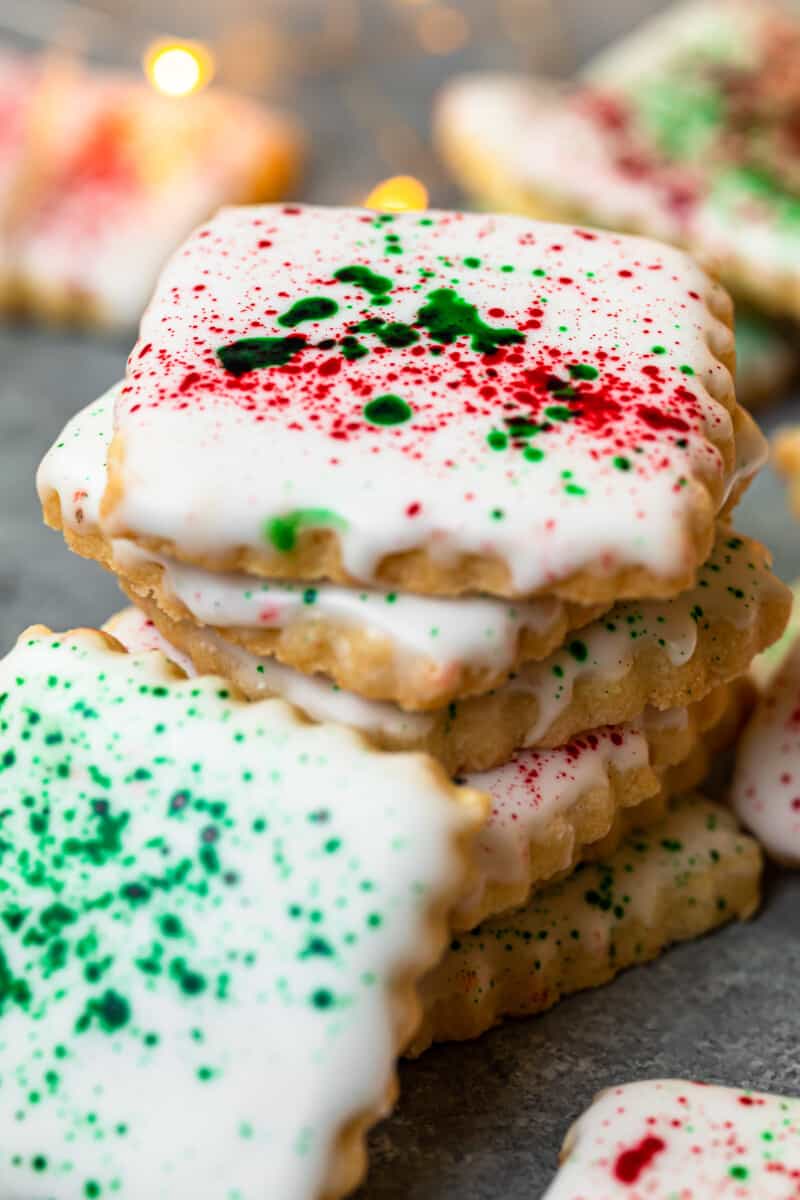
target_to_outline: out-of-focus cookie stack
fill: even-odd
[[[629,924],[630,952],[613,961],[614,922],[625,917],[627,900],[613,898],[605,866],[593,890],[572,879],[567,899],[554,898],[557,880],[588,858],[609,860],[628,831],[665,820],[669,797],[694,787],[738,726],[750,660],[781,634],[789,609],[789,591],[770,573],[768,551],[732,528],[730,510],[764,459],[763,438],[733,397],[731,311],[726,293],[682,252],[651,241],[510,217],[271,206],[227,210],[193,235],[163,273],[121,384],[72,420],[39,467],[38,486],[46,520],[74,549],[112,569],[135,606],[108,626],[129,647],[159,640],[186,669],[224,674],[249,698],[281,694],[316,720],[353,724],[384,748],[428,750],[493,799],[493,814],[480,839],[475,887],[460,903],[455,922],[479,947],[502,939],[507,910],[518,909],[519,947],[563,925],[583,896],[602,925],[603,969],[590,970],[591,935],[576,950],[587,958],[569,986],[585,986],[679,938],[752,910],[759,864],[726,825],[719,879],[703,866],[701,904],[691,889],[699,854],[711,855],[707,809],[699,801],[666,818],[678,832],[656,839]],[[474,953],[463,968],[451,957],[436,985],[421,1046],[436,1036],[471,1036],[507,1012],[544,1008],[564,990],[562,961],[532,956],[504,1002],[492,1000],[494,961],[477,990]],[[450,1018],[456,1003],[473,1007],[470,1019]],[[689,857],[657,863],[672,846]]]
[[[120,73],[91,71],[72,60],[0,54],[0,308],[55,320],[127,329],[137,324],[165,259],[199,222],[208,218],[221,204],[277,199],[295,184],[302,155],[302,137],[291,119],[216,87],[180,98],[159,93],[140,79]]]

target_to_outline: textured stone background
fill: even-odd
[[[473,1044],[438,1048],[401,1070],[402,1098],[396,1113],[371,1138],[372,1169],[362,1200],[536,1200],[553,1174],[559,1143],[570,1121],[602,1086],[639,1077],[680,1075],[800,1094],[800,1010],[796,998],[800,969],[800,878],[776,874],[768,877],[765,907],[756,921],[668,953],[659,963],[629,972],[607,988],[570,999],[542,1018],[508,1025]],[[445,75],[466,65],[570,65],[631,21],[633,14],[660,7],[654,0],[522,0],[497,6],[523,19],[515,27],[494,19],[490,0],[457,3],[473,36],[461,53],[422,56],[408,20],[423,7],[398,0],[362,0],[345,8],[361,16],[354,38],[332,62],[312,74],[298,70],[286,81],[278,70],[266,90],[301,108],[314,136],[313,160],[304,195],[318,201],[351,201],[392,170],[409,168],[425,176],[437,204],[456,200],[425,147],[430,96]],[[8,326],[0,332],[0,641],[7,647],[23,626],[39,620],[58,628],[102,622],[122,602],[114,586],[99,568],[76,559],[41,525],[32,480],[37,461],[70,414],[100,393],[122,373],[128,341],[108,342]],[[769,471],[755,484],[739,510],[738,526],[773,546],[778,571],[790,580],[800,573],[800,528],[787,515],[782,488]],[[174,13],[160,27],[217,34],[221,7],[209,0],[157,5],[144,0],[135,7],[143,28],[160,31],[148,11]],[[337,0],[289,0],[262,6],[274,19],[282,6],[296,22],[336,10]],[[800,397],[767,414],[766,427],[800,417]],[[244,0],[228,0],[224,12],[244,14]],[[563,22],[554,30],[553,13]]]

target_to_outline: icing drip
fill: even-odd
[[[728,347],[729,333],[706,308],[709,279],[681,253],[652,243],[521,220],[448,213],[380,215],[349,209],[263,207],[225,211],[191,238],[164,272],[116,403],[116,427],[124,452],[114,506],[102,523],[106,535],[149,535],[175,542],[184,558],[231,554],[237,546],[276,557],[293,549],[306,529],[335,531],[350,575],[369,582],[386,554],[423,546],[445,565],[465,552],[505,558],[518,594],[544,590],[590,564],[611,571],[633,563],[667,575],[685,564],[692,480],[705,479],[719,500],[730,475],[716,446],[730,444],[729,376],[708,346]],[[216,478],[226,503],[209,505],[205,480]],[[297,319],[297,304],[314,300],[312,315]]]
[[[405,1003],[395,984],[411,966],[423,971],[437,951],[427,912],[455,892],[461,870],[455,842],[473,823],[474,796],[459,807],[424,757],[375,755],[345,730],[304,724],[281,702],[246,704],[231,700],[220,678],[175,679],[161,655],[114,653],[91,631],[59,635],[31,629],[1,665],[3,744],[0,779],[7,800],[0,818],[4,864],[0,976],[0,1123],[5,1131],[0,1158],[0,1193],[9,1200],[56,1193],[61,1200],[95,1197],[194,1196],[216,1194],[250,1200],[271,1196],[315,1200],[337,1174],[333,1141],[355,1119],[384,1107]]]

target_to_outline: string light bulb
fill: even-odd
[[[188,96],[206,86],[214,75],[214,62],[210,51],[199,42],[181,42],[159,39],[150,44],[145,52],[143,63],[145,74],[154,88],[163,94],[174,97]]]
[[[387,212],[422,211],[428,207],[428,193],[424,184],[413,176],[399,175],[381,182],[371,191],[364,202],[366,208]]]

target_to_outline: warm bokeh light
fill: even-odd
[[[197,91],[209,82],[213,74],[213,59],[208,49],[199,43],[187,42],[181,43],[159,40],[148,47],[144,57],[144,68],[148,78],[154,87],[163,94],[176,97],[185,96]]]
[[[399,175],[383,181],[372,190],[364,202],[365,207],[376,210],[390,212],[415,211],[425,210],[428,205],[428,192],[423,183],[411,176]]]

